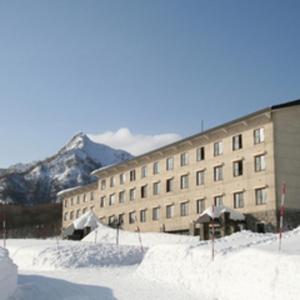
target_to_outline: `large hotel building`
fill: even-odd
[[[195,222],[203,210],[213,204],[226,206],[237,210],[246,216],[246,228],[256,231],[277,231],[282,182],[286,182],[287,188],[285,216],[285,228],[292,228],[300,224],[300,99],[267,108],[200,133],[134,158],[116,165],[108,166],[91,173],[97,177],[97,182],[60,192],[59,195],[63,202],[63,229],[88,210],[93,210],[101,222],[111,225],[116,219],[122,220],[124,230],[135,231],[138,225],[141,231],[147,231],[195,234],[199,225]]]

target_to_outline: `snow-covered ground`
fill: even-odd
[[[144,247],[141,249],[139,234],[120,231],[120,244],[115,246],[116,230],[100,225],[96,233],[94,231],[81,242],[49,240],[8,240],[7,243],[11,258],[19,266],[19,286],[12,300],[47,299],[116,299],[125,300],[163,299],[238,300],[269,300],[274,299],[299,300],[300,290],[300,228],[284,234],[281,252],[279,252],[277,236],[272,234],[260,234],[244,231],[216,241],[215,246],[216,253],[214,262],[211,258],[211,242],[199,242],[198,238],[157,233],[145,233],[140,235]]]

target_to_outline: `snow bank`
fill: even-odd
[[[0,248],[0,300],[5,300],[7,299],[14,294],[15,291],[17,286],[17,269],[16,265],[12,263],[11,259],[9,257],[8,252],[6,249]]]
[[[83,229],[86,227],[90,227],[92,231],[93,230],[99,226],[100,224],[96,215],[90,210],[78,218],[73,222],[73,225],[75,229]]]
[[[152,233],[140,233],[142,243],[144,247],[150,247],[155,245],[164,244],[180,244],[184,243],[193,244],[197,244],[199,240],[199,237],[196,237],[180,235],[163,233]],[[82,241],[87,242],[94,242],[114,244],[116,241],[116,229],[111,228],[100,223],[98,227],[83,239]],[[121,230],[119,232],[119,244],[126,245],[131,245],[140,246],[139,235],[138,233]]]
[[[22,269],[48,270],[74,268],[93,268],[107,266],[121,266],[137,264],[141,262],[143,255],[139,247],[127,246],[122,246],[85,243],[68,241],[60,243],[58,247],[55,243],[40,240],[38,245],[29,245],[21,247],[17,249],[11,248],[13,251],[12,257],[15,263]]]
[[[277,300],[281,299],[298,300],[300,293],[300,230],[287,234],[283,242],[283,251],[278,252],[278,243],[275,235],[266,235],[243,232],[217,241],[215,262],[211,261],[211,246],[209,242],[196,245],[162,245],[151,248],[147,253],[142,263],[137,270],[138,274],[153,280],[171,283],[181,284],[196,293],[220,300],[260,300]]]

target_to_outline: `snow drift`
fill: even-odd
[[[11,259],[9,257],[8,252],[6,249],[0,248],[0,300],[5,300],[7,299],[14,294],[15,291],[17,286],[17,269],[16,265],[12,263]]]
[[[243,232],[216,241],[216,256],[214,261],[211,260],[211,248],[209,242],[196,245],[162,245],[151,248],[147,253],[142,263],[137,270],[138,274],[152,280],[181,284],[194,292],[219,300],[251,300],[255,299],[268,300],[286,299],[293,300],[299,299],[300,291],[300,275],[299,271],[300,265],[300,230],[298,229],[286,235],[283,244],[285,250],[278,252],[278,243],[275,235],[266,235]]]

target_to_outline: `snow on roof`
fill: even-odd
[[[116,165],[118,164],[110,164],[105,166],[104,166],[95,170],[91,172],[91,175],[95,175],[97,173],[101,171],[103,171],[110,168],[111,167],[115,166]]]
[[[76,186],[76,187],[65,189],[57,193],[57,196],[61,196],[65,194],[70,192],[75,191],[83,187],[84,186]]]
[[[231,220],[238,221],[243,221],[245,220],[245,216],[241,213],[236,210],[221,205],[219,206],[215,206],[214,209],[214,213],[212,207],[207,208],[206,210],[201,213],[199,218],[198,221],[201,219],[201,221],[207,222],[211,218],[218,218],[227,211],[229,213],[229,217]]]
[[[73,225],[76,230],[80,229],[84,229],[86,227],[90,227],[92,231],[93,230],[98,227],[100,223],[97,217],[93,212],[94,211],[89,210],[84,214],[73,222]]]

